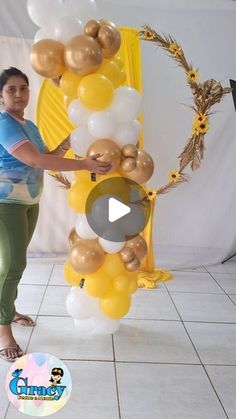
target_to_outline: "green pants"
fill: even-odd
[[[17,296],[17,287],[26,266],[26,252],[35,228],[38,216],[39,204],[30,205],[8,204],[0,203],[0,325],[9,325],[13,320],[15,313],[15,300]]]

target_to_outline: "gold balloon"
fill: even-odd
[[[96,141],[89,147],[87,154],[87,156],[92,156],[98,153],[102,153],[102,156],[98,158],[98,160],[111,163],[112,167],[110,171],[114,171],[119,167],[121,159],[121,151],[119,147],[114,141],[107,139],[100,139]]]
[[[154,163],[152,158],[148,153],[143,150],[139,149],[138,151],[138,155],[136,160],[137,164],[136,168],[132,171],[126,173],[126,177],[136,182],[136,183],[143,184],[147,182],[151,177],[153,173],[154,169]]]
[[[80,238],[76,232],[75,228],[72,228],[69,234],[69,239],[68,237],[69,242],[69,246],[72,247],[76,242],[80,240]]]
[[[131,248],[137,257],[141,260],[143,259],[147,252],[147,244],[145,240],[141,235],[138,235],[134,237],[126,242],[126,244],[127,248]]]
[[[32,66],[36,72],[42,76],[47,78],[54,79],[61,76],[66,69],[64,58],[64,45],[60,42],[53,39],[42,39],[33,45],[31,51],[30,55],[30,59]]]
[[[102,25],[98,33],[98,35],[97,39],[103,50],[104,59],[105,58],[110,58],[114,56],[118,51],[120,49],[121,43],[121,37],[120,32],[117,28],[107,25]]]
[[[105,25],[112,26],[110,27],[116,28],[116,25],[111,21],[104,19],[100,19],[99,21],[101,25]]]
[[[139,259],[136,256],[132,261],[125,264],[126,269],[129,271],[134,271],[139,269],[141,264]]]
[[[98,270],[102,265],[104,261],[104,252],[99,244],[96,240],[84,240],[82,239],[78,242],[71,248],[69,256],[69,261],[73,269],[77,272],[83,274],[87,274],[92,273]]]
[[[51,80],[51,81],[55,86],[60,88],[60,81],[62,76],[59,76],[59,77],[52,79]]]
[[[131,157],[126,157],[128,158],[123,159],[121,165],[122,170],[125,172],[130,172],[134,170],[136,168],[137,164],[135,159]]]
[[[98,34],[98,32],[101,26],[101,23],[99,21],[95,20],[89,20],[86,24],[84,28],[84,34],[90,36],[94,38],[96,38]]]
[[[126,157],[131,157],[136,159],[136,158],[138,154],[138,150],[136,146],[132,144],[129,144],[125,145],[122,149],[122,155]]]
[[[126,263],[128,263],[132,261],[135,257],[135,255],[134,251],[131,247],[127,247],[125,246],[120,252],[120,256],[122,261]]]
[[[103,54],[102,49],[96,40],[90,36],[84,35],[81,35],[74,37],[66,44],[65,49],[65,62],[68,68],[72,71],[79,75],[83,76],[94,72],[98,69],[102,62],[103,58]]]

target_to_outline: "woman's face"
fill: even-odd
[[[7,84],[5,84],[1,93],[3,100],[4,109],[11,112],[16,113],[22,113],[28,104],[29,98],[29,88],[26,82],[22,77],[17,76],[13,76],[8,79]]]

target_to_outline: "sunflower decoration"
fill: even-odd
[[[155,201],[157,197],[157,189],[152,189],[147,192],[148,200],[151,201]]]
[[[160,35],[148,25],[145,25],[141,31],[139,31],[139,35],[142,40],[155,42],[160,47],[170,53],[172,57],[185,72],[186,79],[191,89],[193,97],[193,105],[189,107],[194,110],[195,114],[193,120],[192,131],[183,150],[178,157],[180,159],[179,170],[171,170],[168,175],[169,183],[158,189],[158,195],[168,192],[179,184],[188,180],[188,178],[183,172],[186,167],[190,166],[192,171],[198,169],[204,156],[205,145],[204,138],[209,129],[209,112],[213,105],[220,102],[226,94],[230,93],[232,89],[227,87],[223,87],[220,82],[210,79],[202,83],[199,82],[199,70],[188,63],[181,45],[170,35]]]

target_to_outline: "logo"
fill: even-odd
[[[9,400],[21,412],[33,416],[47,416],[56,412],[62,408],[68,400],[71,392],[71,377],[68,369],[62,361],[50,354],[42,353],[31,353],[19,358],[13,365],[8,372],[5,385]]]

